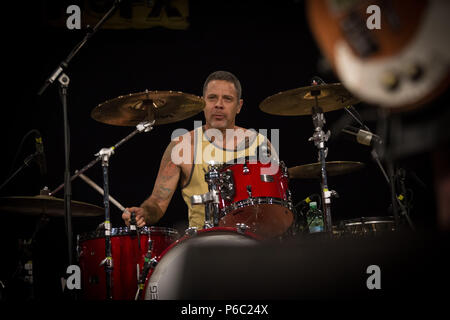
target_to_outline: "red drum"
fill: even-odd
[[[152,243],[152,257],[158,256],[177,239],[180,238],[178,232],[174,229],[158,227],[145,227],[140,230],[140,248],[137,240],[137,236],[127,228],[112,228],[111,235],[111,250],[113,263],[112,280],[112,298],[115,300],[129,300],[134,299],[138,288],[138,278],[142,270],[145,255],[148,250],[150,239]],[[78,236],[78,250],[79,264],[81,271],[81,276],[82,298],[88,300],[106,299],[106,274],[104,265],[99,266],[105,258],[105,243],[104,230],[83,234]]]
[[[221,219],[218,226],[236,226],[237,223],[242,223],[248,226],[250,231],[265,237],[273,237],[281,235],[287,231],[294,221],[293,207],[291,198],[291,194],[288,187],[288,172],[283,162],[278,165],[270,163],[264,164],[258,161],[250,161],[250,162],[239,164],[226,165],[220,169],[221,182],[219,185],[219,207],[221,211]],[[271,165],[275,166],[275,173],[271,172],[267,173],[268,169]]]
[[[208,228],[210,229],[194,230],[191,235],[188,233],[168,247],[160,256],[156,258],[146,284],[144,300],[177,300],[183,273],[183,269],[184,263],[187,257],[186,251],[193,246],[211,246],[224,245],[228,246],[233,245],[240,246],[257,245],[261,239],[259,236],[250,232],[240,228],[222,227]]]

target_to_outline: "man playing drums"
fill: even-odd
[[[130,207],[125,210],[122,217],[126,224],[129,225],[132,211],[136,216],[136,226],[141,227],[157,223],[165,213],[178,184],[180,185],[183,198],[188,207],[188,215],[189,227],[203,228],[205,224],[205,205],[191,205],[191,196],[208,193],[208,185],[204,178],[211,160],[216,164],[221,163],[227,163],[236,159],[255,157],[263,148],[266,157],[271,151],[270,143],[266,137],[253,130],[246,129],[236,126],[235,121],[236,116],[241,110],[243,103],[241,96],[241,86],[239,80],[231,73],[224,71],[218,71],[209,75],[203,86],[203,98],[205,102],[204,112],[206,124],[171,140],[162,158],[152,194],[138,207]]]

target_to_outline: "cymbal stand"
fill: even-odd
[[[104,200],[105,216],[104,226],[105,238],[105,259],[99,264],[105,266],[106,278],[106,299],[112,300],[112,277],[113,263],[111,249],[111,226],[110,219],[109,196],[108,169],[109,165],[109,159],[114,152],[114,148],[103,148],[96,154],[100,157],[102,161],[103,177]]]
[[[330,233],[332,232],[331,205],[331,198],[335,192],[329,190],[328,186],[326,170],[326,160],[328,149],[325,145],[325,142],[330,138],[330,133],[329,129],[326,134],[323,130],[323,126],[326,122],[324,117],[323,110],[319,106],[317,96],[320,95],[320,90],[315,90],[310,92],[315,99],[315,104],[312,108],[312,116],[313,124],[315,129],[312,137],[310,137],[308,141],[313,141],[318,150],[318,159],[321,164],[321,191],[325,232]]]
[[[66,178],[66,181],[71,181],[81,175],[96,163],[101,160],[103,173],[103,193],[105,213],[104,229],[105,235],[105,258],[100,265],[105,265],[106,277],[106,296],[108,300],[112,299],[112,274],[113,264],[111,250],[111,238],[110,240],[111,232],[110,214],[109,201],[110,197],[109,194],[108,171],[109,163],[109,159],[117,148],[129,140],[138,133],[143,132],[148,132],[152,130],[155,119],[151,122],[147,121],[137,125],[135,130],[112,147],[108,148],[102,148],[99,152],[95,154],[96,158],[83,168],[81,170],[77,170],[70,180]],[[64,187],[64,183],[51,192],[52,195],[63,187]]]
[[[152,130],[154,125],[155,121],[146,121],[140,123],[136,126],[136,130],[135,130],[127,136],[121,140],[112,147],[109,149],[115,150],[119,147],[124,143],[131,139],[132,137],[138,133],[144,132],[148,132]],[[72,181],[82,174],[101,160],[101,156],[97,156],[97,157],[80,170],[76,170],[74,175],[71,176],[70,181]],[[53,195],[63,188],[64,187],[64,183],[60,185],[52,191],[51,191],[49,195]]]

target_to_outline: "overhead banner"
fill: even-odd
[[[189,16],[189,0],[122,0],[114,13],[101,27],[105,29],[147,29],[155,27],[161,27],[178,30],[186,30],[189,26],[188,18]],[[50,26],[59,27],[66,27],[68,20],[72,21],[79,19],[80,24],[83,29],[88,25],[92,27],[98,23],[113,6],[114,1],[96,0],[86,0],[82,1],[72,1],[73,3],[65,2],[66,4],[50,1],[46,2],[45,13],[46,11],[46,20]]]

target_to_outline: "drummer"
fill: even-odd
[[[136,223],[138,227],[155,224],[162,218],[166,211],[177,186],[180,185],[183,198],[188,208],[188,215],[189,227],[204,228],[205,222],[205,205],[191,205],[191,196],[208,193],[208,186],[205,180],[205,173],[211,160],[216,163],[227,163],[231,160],[259,156],[267,157],[272,151],[275,156],[275,152],[266,137],[254,131],[236,126],[235,119],[240,112],[243,105],[242,92],[240,81],[232,73],[225,71],[216,71],[209,75],[204,83],[203,90],[205,124],[172,140],[164,152],[152,193],[139,207],[131,207],[124,210],[122,217],[126,225],[129,226],[132,212],[136,214]]]

